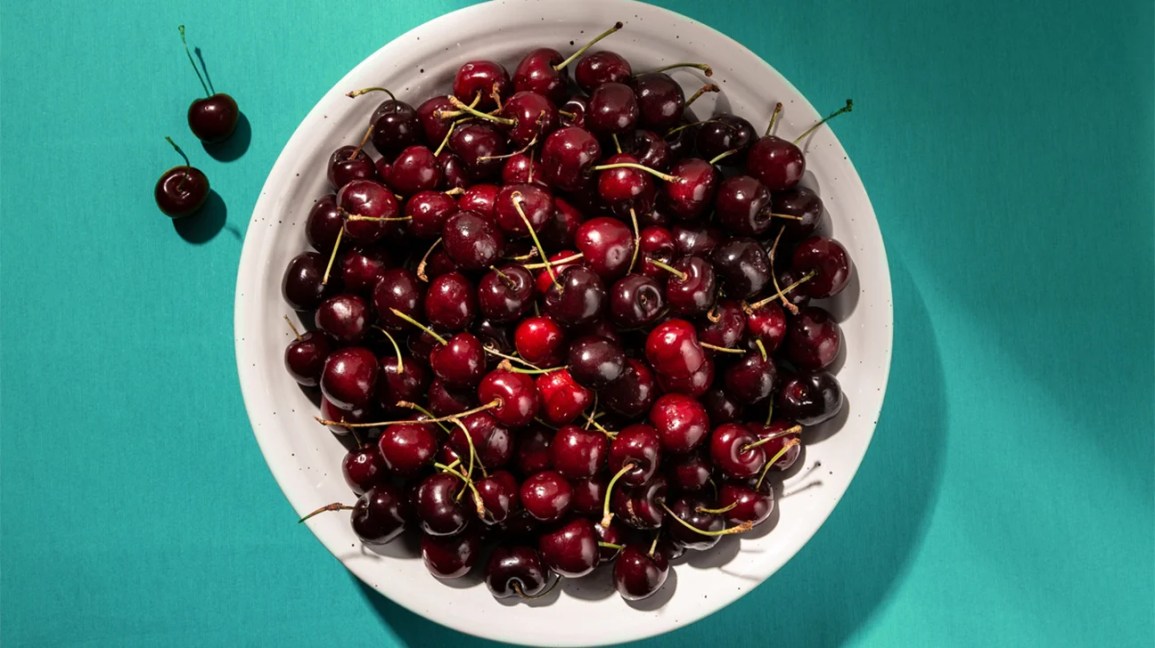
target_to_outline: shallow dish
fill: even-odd
[[[311,418],[317,409],[282,367],[283,350],[290,338],[280,319],[289,311],[280,294],[281,275],[290,258],[307,248],[303,226],[312,201],[328,191],[323,168],[332,149],[355,141],[379,101],[376,97],[346,98],[348,90],[372,86],[386,86],[414,105],[436,92],[447,92],[456,67],[473,57],[497,60],[512,70],[521,55],[539,45],[566,52],[619,19],[627,25],[601,46],[624,55],[640,71],[679,61],[709,61],[722,91],[693,105],[697,115],[710,115],[717,105],[764,126],[775,100],[786,105],[778,133],[797,135],[820,118],[803,96],[768,64],[727,36],[668,10],[622,0],[596,0],[579,3],[504,1],[473,6],[438,18],[401,36],[361,62],[316,104],[286,145],[263,187],[246,235],[236,287],[235,340],[241,386],[253,430],[271,470],[298,515],[330,502],[354,500],[339,471],[345,448]],[[840,417],[807,433],[805,456],[783,487],[793,495],[777,502],[775,517],[743,538],[728,537],[712,551],[679,560],[664,589],[647,601],[629,605],[616,596],[605,574],[564,584],[548,596],[527,605],[495,602],[479,579],[448,586],[431,578],[413,549],[398,541],[380,553],[361,548],[345,514],[318,515],[308,525],[321,541],[351,572],[398,604],[445,626],[495,640],[542,645],[589,645],[634,640],[666,632],[706,616],[753,589],[799,551],[824,522],[846,490],[870,443],[885,391],[891,355],[892,315],[889,275],[881,235],[867,195],[850,160],[831,130],[823,127],[806,144],[808,170],[804,184],[818,190],[830,215],[830,231],[851,253],[857,269],[848,289],[828,307],[841,319],[846,352],[837,373],[848,401]],[[693,70],[672,73],[690,90],[702,82]]]

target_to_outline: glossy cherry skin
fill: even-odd
[[[367,153],[355,146],[350,145],[340,147],[331,154],[327,166],[327,177],[334,190],[338,190],[349,182],[359,179],[376,180],[377,176],[376,168],[372,159]]]
[[[663,391],[667,392],[687,394],[697,398],[702,396],[714,382],[715,374],[715,366],[713,360],[706,353],[700,369],[684,373],[666,372],[658,372],[657,377],[659,385]]]
[[[454,272],[437,277],[430,282],[424,300],[424,310],[426,320],[430,326],[440,329],[455,331],[465,330],[472,324],[478,313],[476,291],[470,280],[460,273]]]
[[[513,89],[508,73],[500,64],[487,60],[477,60],[468,62],[461,66],[456,73],[452,86],[454,96],[466,104],[471,104],[475,98],[481,97],[476,106],[477,110],[486,111],[497,106],[492,94],[497,94],[503,100],[509,96]]]
[[[705,501],[696,497],[683,496],[674,499],[669,505],[672,514],[696,529],[713,532],[721,531],[725,526],[724,519],[717,514],[707,513],[700,510],[708,507]],[[669,522],[667,526],[667,531],[671,540],[676,544],[687,549],[701,551],[707,550],[715,546],[720,539],[720,535],[704,535],[696,532],[677,522]]]
[[[595,321],[602,315],[607,299],[605,288],[599,276],[585,266],[571,266],[560,273],[557,284],[552,284],[544,299],[544,311],[553,319],[561,324],[573,326]]]
[[[684,492],[699,492],[706,488],[711,482],[713,468],[708,459],[700,453],[696,452],[690,454],[673,457],[668,461],[664,463],[664,473],[671,488]]]
[[[338,207],[347,215],[375,218],[396,218],[400,216],[398,203],[392,191],[379,183],[369,180],[355,180],[346,184],[338,193],[336,199]],[[398,221],[361,221],[345,220],[345,235],[356,243],[369,244],[385,237],[395,236],[403,230]]]
[[[777,368],[771,356],[763,357],[759,351],[751,351],[740,358],[729,363],[722,372],[722,383],[727,394],[737,402],[748,405],[761,401],[769,397],[776,386]]]
[[[636,93],[639,110],[639,122],[642,127],[658,132],[665,132],[677,125],[683,114],[685,106],[685,95],[680,85],[665,73],[643,73],[634,77],[633,84]]]
[[[775,399],[776,414],[796,421],[805,426],[813,426],[832,418],[841,410],[844,400],[843,393],[836,378],[828,372],[819,372],[787,377],[782,383]]]
[[[383,327],[392,331],[411,330],[412,325],[391,312],[392,308],[416,319],[420,319],[423,311],[423,290],[416,275],[412,271],[402,268],[391,268],[383,271],[373,290],[373,306],[378,315],[378,323]]]
[[[575,266],[585,266],[578,252],[571,250],[563,250],[548,256],[548,260],[552,263],[553,275],[546,269],[539,270],[536,279],[536,286],[538,294],[544,298],[555,286],[554,276],[560,277],[566,269]]]
[[[169,169],[161,177],[154,188],[154,199],[163,213],[172,218],[182,218],[196,213],[208,199],[210,186],[206,175],[197,168],[189,166],[180,166]]]
[[[633,130],[638,123],[639,113],[638,99],[633,89],[623,83],[610,81],[597,86],[590,95],[588,111],[585,118],[587,127],[595,133],[604,136],[613,134],[623,135]]]
[[[550,469],[552,458],[550,448],[555,431],[543,426],[532,426],[519,434],[514,460],[517,471],[523,476],[531,475]]]
[[[496,323],[508,323],[520,320],[532,307],[535,291],[533,276],[521,266],[513,264],[504,264],[485,274],[478,284],[478,304],[482,317]]]
[[[479,339],[471,333],[463,332],[451,336],[444,345],[440,345],[432,349],[429,356],[430,368],[437,377],[448,385],[454,387],[470,387],[478,384],[483,376],[485,365],[485,352]]]
[[[622,143],[633,156],[637,159],[640,164],[649,168],[664,172],[668,170],[673,161],[673,157],[669,146],[660,134],[647,130],[637,130],[632,138]]]
[[[505,470],[497,470],[490,473],[488,477],[478,480],[475,484],[487,514],[483,520],[486,524],[500,524],[506,521],[512,515],[520,510],[519,486],[513,475]]]
[[[703,160],[695,158],[684,158],[673,165],[669,172],[677,180],[663,184],[663,202],[676,217],[686,220],[693,220],[703,216],[713,204],[720,176],[714,166]]]
[[[571,126],[556,130],[545,139],[541,152],[541,166],[543,179],[551,186],[566,191],[574,191],[580,189],[590,176],[592,167],[601,154],[601,148],[593,134],[583,128]]]
[[[673,235],[670,229],[660,226],[648,226],[641,230],[639,238],[639,259],[641,263],[641,272],[646,276],[664,281],[668,275],[666,271],[652,264],[650,260],[657,260],[668,265],[672,263],[677,251]]]
[[[320,331],[308,331],[289,343],[285,350],[284,361],[287,371],[301,385],[311,387],[318,386],[326,358],[337,347],[332,338]]]
[[[803,186],[799,185],[791,189],[773,194],[772,205],[774,213],[798,216],[800,220],[781,219],[786,228],[785,233],[785,238],[796,240],[809,236],[818,228],[823,219],[824,210],[822,201],[815,192]]]
[[[625,370],[626,358],[621,345],[611,340],[596,336],[585,336],[574,341],[570,346],[568,356],[569,371],[577,383],[593,389],[603,389],[621,377]]]
[[[403,357],[401,364],[393,354],[379,357],[379,370],[376,393],[376,404],[383,411],[393,416],[410,411],[396,406],[399,401],[418,402],[425,400],[432,372],[424,363],[412,357]]]
[[[497,226],[512,239],[529,236],[529,228],[526,223],[527,219],[535,232],[540,231],[554,215],[554,206],[550,192],[538,186],[529,184],[512,184],[502,188],[495,199],[494,212]],[[521,218],[524,213],[525,219]],[[519,214],[518,205],[521,210]]]
[[[749,147],[756,141],[757,135],[752,125],[746,120],[730,113],[723,113],[701,123],[695,134],[695,145],[698,155],[706,159],[712,159],[733,149],[738,152],[722,159],[719,164],[741,166]]]
[[[746,173],[762,182],[772,192],[779,192],[794,188],[802,178],[806,168],[804,155],[799,147],[789,141],[773,135],[767,135],[757,140],[751,147],[747,155],[745,169]]]
[[[661,528],[666,519],[666,514],[662,505],[666,500],[669,488],[665,477],[658,474],[643,485],[631,488],[627,485],[615,487],[611,495],[611,510],[623,524],[636,529],[647,530]]]
[[[698,326],[698,337],[700,342],[727,348],[737,348],[745,336],[747,317],[740,302],[732,300],[723,300],[710,310],[705,321]]]
[[[477,179],[493,177],[500,173],[503,162],[501,158],[508,150],[506,137],[490,125],[479,123],[468,123],[457,127],[449,137],[449,147],[460,159],[472,176]]]
[[[716,385],[708,390],[700,397],[700,401],[705,408],[711,422],[715,425],[732,422],[738,422],[743,416],[744,406],[733,399],[720,387]]]
[[[336,340],[343,343],[354,343],[359,341],[363,338],[368,327],[368,307],[364,299],[357,295],[349,294],[341,294],[328,299],[318,306],[315,316],[315,323],[318,328],[332,336]]]
[[[772,269],[766,253],[758,243],[752,239],[742,238],[733,238],[724,242],[716,248],[711,255],[711,260],[727,296],[738,299],[746,299],[758,294],[767,288],[772,282]]]
[[[564,58],[557,50],[550,48],[537,48],[527,53],[521,60],[515,70],[512,79],[513,86],[516,91],[530,91],[543,95],[555,104],[565,102],[567,92],[565,67],[559,70],[556,66],[562,63]]]
[[[488,267],[497,261],[503,253],[505,244],[502,232],[493,223],[470,211],[460,211],[446,219],[442,231],[443,247],[451,259],[463,270],[480,270]]]
[[[598,536],[590,519],[579,517],[573,517],[542,533],[538,540],[538,550],[544,562],[548,567],[562,576],[570,578],[579,578],[592,572],[597,565],[599,555]]]
[[[694,255],[681,258],[673,263],[672,267],[684,276],[669,273],[666,283],[665,300],[673,313],[681,315],[695,315],[707,312],[714,306],[718,291],[717,281],[714,266],[702,257]]]
[[[422,423],[418,418],[408,422],[386,426],[377,441],[377,449],[385,468],[393,475],[405,478],[416,476],[432,463],[441,445],[441,439],[436,428],[431,424]]]
[[[655,279],[639,274],[629,274],[615,282],[610,291],[610,318],[619,326],[626,328],[638,328],[651,326],[665,310],[665,298],[663,289]]]
[[[672,318],[658,325],[648,334],[645,347],[646,358],[658,373],[687,374],[699,370],[706,362],[706,354],[698,342],[696,331],[691,323],[682,319]]]
[[[306,237],[309,243],[314,249],[327,255],[330,253],[344,224],[344,219],[336,204],[335,194],[328,194],[316,200],[306,220]]]
[[[465,189],[458,199],[458,210],[463,211],[472,211],[486,220],[496,223],[496,203],[497,197],[501,190],[499,186],[487,183],[476,183]]]
[[[734,423],[727,423],[716,427],[710,437],[708,446],[711,462],[725,476],[739,479],[757,476],[765,465],[767,459],[763,447],[759,446],[750,448],[746,447],[758,440],[745,425]]]
[[[551,445],[552,464],[555,470],[568,479],[573,480],[592,478],[605,468],[608,455],[609,441],[605,434],[597,430],[587,430],[575,425],[565,425],[558,430]]]
[[[540,402],[540,416],[547,422],[553,425],[564,425],[573,421],[592,405],[594,400],[594,392],[579,384],[565,368],[538,376],[535,382]]]
[[[342,423],[363,423],[368,422],[372,411],[370,407],[358,408],[347,410],[341,409],[322,394],[319,410],[320,416],[323,420],[334,421],[339,423],[326,426],[334,435],[347,436],[351,429],[340,424]]]
[[[473,396],[473,390],[467,388],[450,385],[443,380],[435,377],[430,383],[428,397],[428,407],[431,412],[439,416],[447,416],[459,413],[468,409],[474,405]]]
[[[613,411],[630,418],[636,418],[645,414],[651,406],[657,393],[657,384],[652,370],[644,361],[634,358],[627,358],[626,370],[620,378],[600,393],[607,406]]]
[[[448,473],[435,473],[428,476],[419,483],[413,492],[413,505],[423,531],[428,534],[436,536],[447,536],[457,534],[465,528],[470,518],[465,503],[467,499],[457,500],[457,491],[464,486],[460,478]]]
[[[410,146],[401,151],[390,166],[388,174],[383,178],[394,191],[404,196],[410,196],[422,191],[426,191],[436,189],[442,181],[441,170],[432,151],[427,146]]]
[[[841,292],[849,282],[851,271],[851,261],[845,248],[835,240],[821,236],[811,236],[797,245],[791,258],[791,268],[794,273],[804,275],[814,272],[814,277],[799,286],[798,290],[813,298],[819,299],[829,297]]]
[[[828,367],[837,358],[841,345],[842,334],[839,325],[827,311],[818,307],[809,306],[800,310],[799,314],[791,318],[787,330],[787,336],[783,347],[787,358],[797,367],[804,370],[815,371]]]
[[[565,334],[560,324],[549,316],[530,316],[520,321],[514,332],[514,345],[519,355],[528,362],[540,367],[553,367],[561,364],[565,356]]]
[[[558,127],[558,116],[556,106],[545,96],[536,92],[520,91],[512,95],[505,103],[500,113],[502,117],[514,120],[514,125],[507,129],[508,138],[515,146],[524,147],[543,140],[545,136]]]
[[[468,462],[470,441],[474,447],[477,459],[487,469],[496,469],[505,467],[510,461],[513,455],[513,434],[488,412],[477,412],[460,419],[465,429],[455,425],[446,444],[457,456],[463,458],[463,464]],[[468,441],[465,434],[466,429],[469,435]]]
[[[559,121],[562,126],[584,128],[585,126],[585,115],[588,109],[588,100],[585,96],[573,95],[561,105],[559,112]]]
[[[792,269],[788,268],[778,272],[777,277],[778,286],[787,291],[785,295],[786,301],[798,307],[803,307],[809,304],[810,300],[810,296],[796,288],[801,285],[803,276]],[[792,286],[796,287],[793,289],[788,289]]]
[[[475,180],[473,174],[466,166],[462,159],[451,150],[445,149],[437,157],[443,180],[443,188],[448,189],[469,187]]]
[[[365,446],[347,451],[342,463],[342,473],[346,482],[356,495],[361,495],[379,483],[385,477],[385,467],[376,446]]]
[[[615,587],[622,598],[628,601],[642,600],[656,593],[667,580],[669,572],[669,562],[663,553],[657,552],[651,556],[648,552],[648,547],[630,544],[624,547],[614,562],[613,575]]]
[[[425,101],[417,107],[416,112],[426,142],[430,145],[436,147],[448,134],[453,120],[442,118],[441,113],[456,110],[446,95],[435,95]]]
[[[719,223],[727,230],[741,236],[762,236],[772,227],[773,200],[770,192],[761,182],[750,176],[740,175],[728,178],[719,185],[715,200],[715,212]]]
[[[574,70],[574,79],[576,83],[585,93],[590,94],[598,87],[605,83],[623,83],[630,79],[633,73],[631,65],[625,58],[611,51],[598,51],[585,54],[579,61]]]
[[[368,349],[354,346],[342,348],[330,354],[327,359],[319,382],[323,394],[338,408],[348,410],[365,407],[371,400],[377,379],[378,369],[377,357]]]
[[[598,217],[582,222],[576,233],[574,243],[576,248],[583,254],[584,262],[587,266],[605,280],[613,280],[625,274],[628,268],[633,251],[634,239],[630,228],[621,221],[614,218]]]
[[[608,469],[611,474],[615,474],[628,464],[634,464],[634,468],[621,475],[620,482],[627,485],[638,486],[648,482],[657,471],[661,455],[661,445],[657,431],[649,425],[638,423],[623,428],[611,443],[608,461]]]
[[[549,570],[544,564],[539,553],[535,549],[525,546],[497,546],[491,554],[485,570],[485,582],[492,595],[498,599],[514,597],[524,598],[537,596],[544,593],[549,584]]]
[[[444,537],[423,535],[420,542],[422,558],[427,570],[435,577],[442,580],[449,580],[464,577],[469,573],[479,558],[481,547],[481,536],[478,529],[471,527],[459,535]]]
[[[195,100],[189,106],[187,118],[190,129],[203,143],[217,143],[225,140],[233,134],[239,120],[240,111],[234,98],[224,93],[217,93],[208,97]]]
[[[710,433],[710,421],[704,406],[696,399],[683,394],[664,394],[656,400],[649,413],[649,420],[657,434],[663,451],[674,454],[684,454],[692,451],[700,445]]]
[[[372,127],[371,140],[375,148],[384,158],[391,159],[408,146],[419,144],[422,133],[421,124],[416,111],[408,104],[402,101],[388,99],[379,105],[371,118]]]
[[[676,224],[671,229],[677,252],[683,255],[696,255],[708,257],[722,241],[722,232],[715,228],[707,226],[694,224]]]
[[[753,484],[741,481],[726,481],[721,484],[718,492],[717,503],[718,508],[724,508],[735,505],[724,514],[726,521],[731,524],[739,524],[745,522],[749,522],[756,526],[767,520],[774,508],[774,498],[773,491],[768,481],[758,488]]]
[[[371,296],[374,287],[388,269],[396,264],[384,247],[373,247],[350,250],[341,258],[341,271],[342,283],[346,291],[356,292],[366,296]]]
[[[789,442],[798,442],[787,449],[783,455],[772,464],[771,470],[784,471],[792,467],[801,454],[802,447],[801,440],[801,431],[785,433],[796,426],[795,422],[788,420],[778,419],[767,425],[751,424],[751,431],[760,439],[771,437],[764,447],[768,457],[775,457],[785,446]]]
[[[354,532],[363,543],[373,545],[383,545],[393,540],[404,531],[410,515],[410,508],[401,490],[391,484],[381,482],[359,497],[351,514],[351,521]]]
[[[630,211],[634,210],[635,214],[649,212],[653,207],[657,191],[649,174],[636,168],[623,167],[606,169],[599,172],[597,188],[599,196],[612,213],[625,221],[631,219]],[[638,164],[638,160],[629,154],[617,154],[609,157],[603,164]]]
[[[786,336],[787,322],[785,311],[780,301],[777,300],[753,310],[746,314],[747,329],[751,338],[761,340],[767,352],[774,352],[780,345]]]
[[[528,477],[522,482],[519,494],[522,505],[528,514],[539,521],[550,523],[561,520],[570,511],[572,496],[572,488],[568,481],[558,472],[550,470],[544,470]]]
[[[499,368],[485,375],[478,386],[478,401],[483,404],[497,401],[501,404],[488,411],[495,419],[512,428],[520,428],[529,424],[537,414],[539,406],[538,394],[533,378],[529,375]]]
[[[518,153],[506,159],[503,165],[501,176],[503,185],[518,184],[531,184],[548,190],[548,186],[542,178],[539,165],[534,156],[524,153]]]
[[[411,196],[405,206],[405,215],[412,217],[409,226],[409,232],[418,238],[429,240],[435,239],[441,235],[445,220],[459,210],[453,198],[439,191],[421,191]]]

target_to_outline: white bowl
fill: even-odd
[[[351,100],[343,94],[351,89],[384,85],[414,105],[432,94],[447,92],[455,69],[468,59],[487,58],[503,62],[511,72],[520,56],[535,46],[550,46],[566,53],[619,19],[626,27],[601,45],[625,56],[640,71],[679,61],[710,62],[723,92],[694,104],[697,115],[711,115],[716,101],[759,126],[766,124],[774,101],[786,104],[778,134],[797,135],[820,117],[803,96],[768,64],[727,36],[672,12],[644,4],[614,0],[578,2],[492,2],[459,10],[416,28],[366,58],[317,103],[288,142],[265,183],[247,231],[236,289],[235,336],[240,382],[256,438],[274,476],[299,515],[330,502],[354,500],[341,475],[342,445],[312,419],[316,409],[283,369],[283,350],[290,338],[281,320],[290,310],[281,298],[280,283],[287,261],[306,248],[304,221],[314,199],[328,191],[323,168],[331,150],[357,140],[379,99],[372,97]],[[450,628],[496,640],[541,645],[589,645],[634,640],[666,632],[708,615],[755,588],[801,549],[827,518],[847,488],[868,447],[882,404],[891,356],[892,314],[889,274],[879,227],[859,176],[830,128],[821,128],[807,144],[808,184],[818,189],[831,217],[833,235],[853,254],[857,277],[833,309],[843,322],[845,358],[837,375],[847,396],[846,409],[833,425],[808,435],[804,468],[785,482],[785,491],[793,494],[778,501],[779,518],[771,531],[761,527],[744,539],[730,538],[712,551],[678,561],[664,590],[644,603],[629,605],[613,593],[606,576],[567,584],[540,602],[511,605],[494,600],[480,581],[450,586],[430,578],[419,558],[398,541],[381,554],[361,548],[345,514],[320,515],[307,523],[322,543],[358,577],[400,605]],[[702,81],[693,70],[672,73],[690,90]],[[850,116],[834,127],[859,128]]]

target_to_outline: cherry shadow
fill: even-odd
[[[197,245],[202,245],[212,240],[223,228],[227,220],[227,206],[215,190],[211,190],[204,206],[195,214],[182,218],[173,220],[174,229],[185,241]]]
[[[221,162],[231,162],[241,157],[250,147],[252,135],[251,125],[245,113],[240,112],[236,129],[230,137],[223,142],[213,143],[204,143],[203,148],[214,159]]]

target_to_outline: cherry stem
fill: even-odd
[[[392,100],[396,101],[395,95],[388,89],[381,87],[370,87],[348,92],[346,96],[350,98],[354,98],[366,94],[373,92],[384,92],[389,95]]]
[[[634,238],[630,263],[628,267],[627,274],[631,272],[635,266],[638,257],[640,245],[640,230],[635,208],[631,205],[630,210],[631,221],[633,229]]]
[[[603,517],[600,522],[601,526],[608,527],[612,521],[613,515],[610,509],[610,502],[613,489],[619,479],[625,474],[635,469],[637,464],[630,462],[624,465],[611,479],[607,486],[603,507]]]
[[[788,219],[797,221],[801,221],[803,217],[795,215],[778,213],[771,213],[770,216],[775,218]]]
[[[747,352],[742,349],[725,347],[702,342],[698,344],[704,348],[720,352],[743,355]]]
[[[167,136],[165,138],[166,140],[182,158],[184,160],[186,168],[191,168],[191,164],[187,156],[179,146],[175,143],[171,137]]]
[[[712,83],[709,83],[697,90],[685,103],[683,109],[687,108],[703,95],[707,92],[720,92],[720,88],[716,85]]]
[[[598,546],[602,548],[606,548],[611,549],[617,551],[621,551],[625,546],[608,542],[598,541]]]
[[[458,186],[450,189],[444,190],[442,193],[447,196],[455,196],[463,194],[466,190],[462,187]]]
[[[286,322],[294,335],[296,340],[299,341],[302,339],[300,332],[287,315],[282,316]]]
[[[413,220],[411,216],[395,217],[375,217],[352,214],[346,215],[347,221],[356,222],[400,222]]]
[[[442,336],[438,334],[429,327],[419,322],[409,315],[395,308],[390,308],[390,311],[396,316],[415,326],[428,334],[443,345],[447,344],[447,340]]]
[[[401,351],[399,345],[393,336],[385,329],[379,326],[373,326],[387,338],[393,347],[397,356],[397,360],[396,365],[398,374],[404,374],[404,368]]]
[[[523,196],[520,192],[516,191],[511,194],[511,200],[515,209],[527,228],[536,248],[543,259],[548,259],[545,250],[537,236],[532,224],[526,215],[521,205],[523,200]],[[560,286],[557,276],[551,264],[547,264],[546,269],[550,276],[554,284]]]
[[[761,339],[759,338],[755,338],[755,343],[759,350],[763,361],[767,361],[768,357],[767,351]]]
[[[675,275],[679,280],[684,281],[687,279],[688,275],[684,272],[677,269],[657,259],[650,258],[649,262],[655,266]]]
[[[457,126],[461,123],[467,120],[461,119],[463,120],[456,120],[450,124],[450,127],[437,148],[433,153],[434,157],[438,157],[447,145],[449,140]]]
[[[706,318],[712,323],[716,323],[721,320],[721,315],[718,309],[718,305],[714,305],[706,314]]]
[[[538,135],[535,135],[525,146],[518,150],[504,154],[488,156],[479,156],[477,161],[503,160],[511,158],[518,155],[524,154],[535,146],[537,142]]]
[[[620,154],[622,153],[622,149],[618,138],[616,133],[612,133],[611,136],[617,153]]]
[[[767,127],[764,136],[769,136],[774,128],[783,110],[783,103],[777,102],[774,108]]]
[[[781,298],[785,299],[786,294],[787,294],[802,284],[810,280],[816,275],[816,271],[811,271],[798,280],[784,288],[779,289],[777,293],[757,302],[749,307],[750,310],[755,310],[770,303],[776,299]]]
[[[332,503],[319,508],[316,510],[311,512],[299,519],[298,523],[303,523],[309,519],[321,513],[344,510],[354,510],[354,506],[347,505],[340,503]]]
[[[554,66],[554,70],[561,71],[570,63],[575,60],[591,48],[593,45],[623,28],[623,23],[618,21],[610,28],[595,37],[582,47],[560,63]]]
[[[513,373],[528,374],[543,374],[555,372],[567,368],[563,366],[546,368],[514,367],[507,358],[497,366],[498,369],[502,369]]]
[[[669,70],[681,68],[692,68],[700,70],[708,77],[712,77],[713,73],[712,69],[708,64],[700,63],[681,62],[679,63],[671,64],[652,71],[651,73],[661,73]]]
[[[739,453],[744,453],[756,448],[776,439],[794,434],[801,433],[803,428],[799,423],[787,429],[773,433],[754,442],[745,445],[740,448]]]
[[[374,124],[371,124],[356,148],[349,156],[346,160],[352,160],[355,158],[362,152],[363,148],[370,138],[374,128]]]
[[[450,421],[476,413],[499,407],[503,403],[499,398],[490,402],[472,409],[446,416],[416,421],[410,420],[400,420],[364,423],[348,423],[326,420],[315,416],[315,420],[324,425],[334,425],[352,428],[363,428],[389,426],[410,423],[436,423]],[[413,403],[405,401],[400,401],[395,405],[410,409]]]
[[[588,411],[582,413],[584,414],[586,420],[584,425],[584,429],[589,430],[590,426],[595,422],[598,415],[601,415],[597,412],[599,397],[597,391],[594,391],[594,397],[593,404]]]
[[[557,110],[557,113],[561,116],[565,117],[572,120],[576,118],[577,114],[573,112],[569,111]]]
[[[770,399],[769,404],[767,416],[765,421],[765,425],[769,425],[773,418],[774,408],[774,404],[773,399]]]
[[[437,417],[430,411],[419,404],[406,401],[399,401],[398,405],[403,403],[406,409],[412,409],[432,419]],[[435,423],[446,433],[450,433],[451,429],[442,422]],[[455,460],[455,462],[449,465],[452,467],[460,463],[460,460]],[[425,421],[415,421],[420,423]]]
[[[454,468],[454,464],[446,465],[435,462],[434,467],[444,472],[455,476],[462,480],[465,486],[472,492],[477,514],[481,519],[485,519],[487,511],[485,508],[479,493],[474,485],[467,475]],[[458,494],[458,499],[465,492],[465,488]],[[459,464],[461,460],[458,460],[454,463]]]
[[[541,368],[521,358],[512,355],[504,354],[491,345],[484,345],[483,350],[487,353],[511,362],[516,362],[523,365],[532,370],[541,370]],[[553,369],[547,370],[552,371]]]
[[[528,270],[550,268],[551,266],[564,264],[581,259],[584,255],[581,253],[577,253],[554,261],[548,261],[530,264],[523,264],[523,267]]]
[[[760,488],[771,467],[784,456],[792,448],[802,442],[796,438],[788,440],[778,452],[768,460],[755,486],[755,489]]]
[[[419,263],[416,269],[416,274],[421,281],[428,282],[429,280],[427,274],[425,272],[429,257],[436,247],[444,241],[440,236],[428,249],[424,254]]]
[[[746,532],[753,528],[753,523],[750,521],[745,521],[733,527],[726,528],[716,531],[704,530],[694,526],[676,515],[663,501],[658,504],[677,522],[688,529],[701,535],[708,536],[718,536],[738,534]]]
[[[664,138],[668,138],[669,136],[688,128],[695,126],[699,126],[708,123],[716,122],[718,120],[708,120],[704,121],[692,122],[680,125],[671,129],[665,133]]]
[[[630,168],[644,171],[666,182],[677,182],[677,177],[645,166],[638,163],[622,162],[614,163],[593,166],[592,171],[601,171],[622,168]]]
[[[724,159],[740,152],[740,149],[730,149],[719,154],[713,158],[709,160],[709,164],[713,165]]]
[[[205,96],[208,97],[212,94],[211,90],[206,80],[202,77],[201,72],[196,64],[188,47],[186,37],[186,30],[184,24],[178,26],[178,28],[183,46],[187,56],[205,92]],[[205,75],[207,77],[207,70]]]
[[[832,113],[805,131],[795,139],[793,143],[796,144],[805,138],[821,126],[830,120],[844,113],[852,112],[853,106],[853,102],[851,99],[847,99],[844,107]]]
[[[722,508],[712,509],[700,505],[695,507],[695,511],[698,512],[716,515],[724,514],[737,506],[738,502],[736,501]]]
[[[598,413],[592,416],[587,412],[582,414],[586,417],[587,428],[591,425],[610,439],[615,439],[618,433],[608,430],[595,419],[602,414]]]
[[[343,237],[345,229],[343,225],[339,230],[332,249],[330,257],[327,264],[325,272],[322,279],[322,285],[327,285],[334,262]]]
[[[463,433],[469,450],[468,467],[464,474],[471,477],[476,464],[480,465],[477,455],[476,449],[468,429],[460,419],[453,419],[453,423],[459,427]],[[464,492],[464,488],[457,496],[458,502]],[[484,466],[481,470],[484,476],[485,473]]]
[[[466,104],[452,95],[447,96],[451,104],[460,111],[481,119],[508,126],[514,126],[518,123],[513,119],[500,117],[479,111],[471,105]]]
[[[651,545],[648,551],[648,556],[652,559],[654,555],[661,535],[660,532],[656,533]]]

